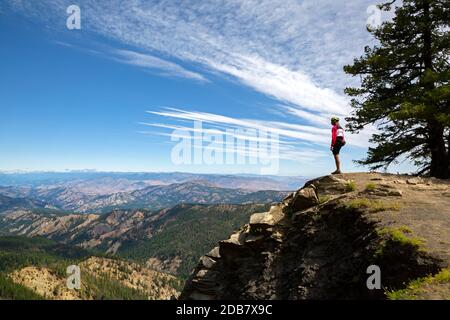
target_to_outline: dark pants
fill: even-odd
[[[341,148],[345,145],[345,141],[341,138],[343,137],[337,137],[334,145],[332,151],[333,155],[338,155],[340,151]]]

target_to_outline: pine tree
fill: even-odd
[[[354,60],[354,64],[343,67],[345,72],[354,76],[360,75],[362,84],[357,88],[346,88],[345,93],[352,97],[351,104],[354,111],[348,120],[347,128],[352,132],[358,132],[369,124],[377,124],[379,132],[370,138],[374,146],[369,148],[367,158],[356,161],[373,169],[386,168],[391,164],[397,162],[401,156],[412,160],[419,167],[418,174],[426,174],[440,178],[449,178],[450,162],[450,84],[450,54],[450,0],[403,0],[403,5],[395,7],[395,16],[392,21],[385,22],[377,28],[367,27],[368,31],[378,40],[376,45],[372,47],[366,46],[364,56]],[[379,5],[380,10],[389,11],[396,0]]]

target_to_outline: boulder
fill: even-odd
[[[203,256],[200,258],[200,262],[203,267],[207,269],[211,269],[216,263],[217,262],[213,259],[207,256]]]
[[[269,225],[273,225],[273,222],[269,221],[271,220],[268,215],[268,212],[263,212],[265,213],[256,213],[250,216],[250,226]]]
[[[319,200],[316,193],[315,187],[311,186],[310,187],[306,187],[298,191],[294,194],[292,199],[289,205],[292,212],[296,212],[304,210],[317,205],[319,204]]]
[[[206,256],[210,257],[211,258],[216,259],[216,260],[220,258],[220,251],[218,246],[214,247],[211,251],[206,254]]]
[[[282,207],[278,205],[271,207],[270,211],[265,213],[257,213],[253,214],[250,218],[250,233],[257,233],[261,231],[267,230],[267,229],[276,225],[285,217]]]
[[[282,200],[281,203],[286,206],[290,204],[294,196],[295,192],[291,193]]]
[[[390,196],[402,196],[402,192],[401,190],[393,189],[394,190],[390,190],[387,195]]]
[[[219,242],[219,244],[223,244],[231,246],[235,246],[238,247],[243,245],[245,236],[241,233],[234,233],[236,234],[232,234],[229,239]]]
[[[304,187],[313,186],[317,189],[316,190],[317,194],[321,195],[340,194],[348,192],[347,188],[348,182],[347,180],[338,178],[332,175],[329,175],[307,182]]]
[[[246,257],[250,254],[250,248],[246,245],[245,240],[250,234],[247,232],[243,233],[239,232],[231,235],[229,239],[219,242],[219,250],[221,258],[225,261],[233,261],[236,263],[237,259],[241,258]]]
[[[416,178],[411,178],[406,180],[406,183],[411,185],[415,185],[423,183],[423,179],[422,179],[418,177],[414,177]]]
[[[383,197],[388,196],[402,196],[402,191],[394,188],[390,185],[382,184],[383,185],[376,186],[376,188],[372,190],[366,190],[360,193],[362,193],[369,194],[375,196],[379,196]]]

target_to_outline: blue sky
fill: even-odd
[[[268,129],[278,134],[280,141],[280,175],[308,175],[325,174],[334,169],[329,150],[329,116],[335,115],[345,116],[349,114],[348,98],[343,95],[343,88],[358,82],[342,72],[342,66],[361,54],[363,47],[372,41],[365,29],[370,1],[298,1],[291,0],[275,1],[124,1],[5,0],[0,5],[0,111],[0,147],[2,151],[0,170],[42,170],[91,169],[113,171],[179,171],[221,173],[260,172],[261,164],[189,164],[177,165],[170,160],[174,144],[170,136],[175,128],[193,133],[193,120],[201,120],[204,129],[222,133],[227,129]],[[343,151],[344,170],[358,170],[350,160],[362,158],[367,150],[369,134],[376,128],[369,128],[360,135],[347,135],[348,144]],[[67,30],[66,25],[66,8],[73,3],[81,9],[81,30]],[[408,165],[393,170],[409,170]]]

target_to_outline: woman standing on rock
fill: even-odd
[[[341,147],[345,145],[344,132],[343,128],[340,126],[339,122],[339,118],[335,116],[331,118],[332,132],[331,150],[334,156],[336,166],[336,170],[331,174],[340,174],[341,172],[340,167],[340,163],[339,154]]]

